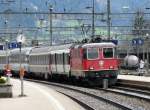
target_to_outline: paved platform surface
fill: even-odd
[[[130,80],[144,82],[150,82],[150,77],[148,76],[141,76],[127,75],[118,75],[118,79]]]
[[[26,81],[24,81],[24,89],[26,97],[19,97],[20,91],[20,82],[19,80],[11,79],[11,83],[13,84],[13,98],[0,98],[0,110],[85,110],[82,107],[75,102],[69,98],[59,93],[52,89],[45,86],[39,85],[38,84]]]

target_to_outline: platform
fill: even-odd
[[[150,84],[150,77],[145,76],[141,76],[127,75],[118,75],[118,79],[129,80],[137,81],[142,82],[149,82]]]
[[[13,98],[0,98],[0,110],[85,110],[81,106],[69,98],[63,95],[48,87],[44,86],[34,83],[26,81],[24,81],[24,92],[26,96],[24,97],[19,97],[20,92],[21,94],[20,87],[20,81],[15,79],[11,79],[11,83],[13,84]]]

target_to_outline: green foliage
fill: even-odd
[[[2,84],[6,83],[6,79],[5,79],[1,77],[0,80],[0,84]]]

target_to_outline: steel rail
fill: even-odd
[[[139,88],[143,90],[147,90],[150,91],[150,82],[144,82],[138,81],[124,80],[119,79],[116,84],[117,86],[121,86],[135,88],[139,89]]]
[[[80,105],[87,110],[95,110],[95,109],[86,104],[75,98],[70,95],[68,95],[62,92],[58,91],[56,91],[70,98],[76,102]]]
[[[103,90],[104,91],[113,93],[122,95],[127,96],[133,97],[141,100],[142,99],[146,101],[149,101],[150,103],[150,95],[144,94],[140,94],[139,92],[127,89],[122,90],[118,89],[111,88],[107,89],[100,88],[96,88],[96,90]],[[143,91],[143,93],[144,93],[144,92]]]
[[[150,91],[143,90],[141,89],[136,89],[127,87],[123,87],[119,86],[121,87],[116,86],[112,86],[112,88],[117,89],[118,89],[131,92],[137,93],[141,94],[148,95],[150,96]]]

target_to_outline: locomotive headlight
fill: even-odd
[[[99,63],[100,66],[103,66],[104,65],[104,61],[100,60]]]
[[[94,67],[91,67],[88,69],[93,70],[94,70]]]
[[[111,66],[108,68],[112,69],[115,67]]]

